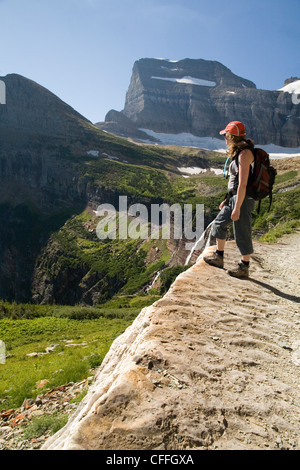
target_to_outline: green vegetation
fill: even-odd
[[[99,220],[92,211],[85,210],[70,218],[59,230],[53,232],[48,243],[38,259],[38,270],[52,286],[55,279],[57,287],[52,296],[56,303],[76,303],[82,299],[82,290],[89,288],[89,292],[83,300],[87,303],[93,305],[106,302],[116,294],[128,295],[140,292],[150,283],[153,276],[167,264],[172,254],[172,247],[161,246],[157,256],[150,258],[149,253],[154,245],[148,241],[128,239],[124,240],[114,239],[98,240],[96,229]],[[182,164],[188,165],[195,157],[208,164],[209,158],[220,159],[215,153],[190,149],[173,155],[171,150],[153,147],[134,146],[134,151],[131,155],[131,163],[87,156],[81,169],[96,188],[104,188],[110,198],[107,202],[113,203],[117,211],[119,195],[128,195],[128,207],[135,202],[145,203],[149,209],[149,221],[150,219],[150,203],[162,204],[164,202],[168,204],[192,204],[194,209],[198,203],[204,205],[206,218],[210,218],[217,213],[219,203],[226,191],[226,181],[222,178],[214,176],[205,176],[186,178],[178,174],[177,165]],[[115,141],[111,153],[118,154],[117,147]],[[67,299],[64,293],[69,293]]]
[[[298,171],[294,170],[290,170],[292,171],[287,171],[276,176],[276,183],[275,187],[278,188],[281,183],[290,182],[297,178],[298,174]]]
[[[152,296],[129,296],[115,299],[100,308],[51,306],[41,305],[19,305],[1,301],[0,306],[1,319],[0,324],[0,339],[5,342],[7,355],[6,364],[0,364],[0,411],[6,409],[20,406],[25,398],[33,398],[49,389],[72,381],[77,382],[93,374],[93,369],[100,365],[115,338],[121,334],[132,322],[144,306],[152,304],[158,297]],[[38,388],[38,384],[43,380],[48,380],[43,388]],[[47,354],[47,348],[52,349]]]
[[[100,185],[106,189],[116,191],[120,194],[125,194],[135,196],[141,198],[145,197],[165,199],[170,199],[172,196],[172,186],[164,171],[162,170],[140,165],[137,170],[136,165],[126,164],[122,162],[107,160],[98,160],[89,164],[85,174],[93,181],[96,186]]]
[[[167,267],[174,247],[163,240],[99,240],[96,234],[97,217],[90,211],[81,207],[61,211],[49,217],[44,216],[31,205],[26,203],[13,208],[7,204],[0,205],[0,223],[3,228],[1,242],[8,246],[11,239],[19,254],[18,261],[27,279],[31,279],[34,261],[39,272],[39,280],[46,280],[53,288],[53,302],[66,303],[70,305],[35,305],[24,303],[0,301],[0,339],[4,341],[7,349],[7,362],[0,365],[0,410],[20,406],[25,398],[33,398],[44,391],[66,383],[79,381],[93,374],[93,369],[101,364],[114,339],[127,328],[145,305],[150,305],[167,291],[178,274],[185,270],[186,266]],[[138,146],[112,136],[99,132],[102,147],[98,150],[116,156],[119,160],[92,157],[83,152],[73,156],[70,146],[61,146],[60,157],[71,162],[84,177],[88,177],[91,194],[95,188],[100,194],[99,199],[109,198],[103,202],[115,203],[120,195],[127,195],[130,203],[139,202],[149,205],[155,203],[204,204],[206,218],[211,220],[217,213],[219,204],[226,191],[227,181],[221,176],[200,175],[185,178],[178,172],[177,167],[186,166],[202,166],[201,162],[211,166],[224,164],[224,157],[212,152],[170,147]],[[254,235],[264,241],[275,242],[281,236],[299,227],[300,213],[299,186],[284,192],[277,192],[287,186],[291,188],[297,183],[298,171],[292,170],[277,175],[272,208],[268,213],[268,200],[263,200],[260,214],[255,217],[253,228]],[[64,423],[65,416],[35,418],[27,432],[35,436],[47,429],[53,432]],[[156,291],[158,295],[141,295],[157,271],[161,271],[160,284]],[[48,380],[43,388],[37,388],[41,380]],[[93,148],[94,142],[88,142],[89,148]],[[30,290],[28,286],[26,293],[28,299]],[[79,302],[88,304],[80,307]],[[46,354],[47,348],[53,348]]]
[[[188,266],[182,266],[178,265],[170,268],[165,269],[161,274],[160,277],[161,282],[160,289],[160,293],[163,294],[168,291],[171,285],[175,280],[178,275],[183,272],[190,267]]]
[[[46,274],[51,282],[65,272],[69,273],[68,277],[64,276],[64,291],[74,290],[74,278],[78,284],[93,285],[97,284],[97,290],[94,295],[93,302],[87,299],[87,303],[103,303],[110,299],[118,292],[124,295],[128,295],[139,292],[142,288],[150,282],[154,273],[163,267],[168,257],[164,249],[160,256],[151,263],[146,262],[147,252],[144,248],[144,240],[140,239],[135,240],[129,239],[125,240],[113,239],[99,240],[94,229],[92,233],[87,230],[86,224],[90,224],[95,227],[97,222],[95,216],[85,211],[78,216],[71,219],[57,232],[52,235],[51,240],[41,256],[39,262],[39,269]],[[152,247],[145,244],[149,250]]]
[[[24,439],[28,439],[37,438],[43,435],[48,431],[50,435],[54,434],[66,424],[69,416],[65,413],[56,413],[52,415],[47,415],[34,417],[30,423],[25,429],[23,436]]]
[[[110,320],[103,318],[92,320],[75,320],[51,317],[44,317],[31,320],[1,320],[1,335],[6,345],[8,357],[6,365],[1,365],[1,375],[0,396],[3,401],[1,405],[7,408],[20,406],[24,399],[35,397],[45,389],[36,388],[41,380],[49,380],[45,386],[51,389],[59,385],[74,381],[79,381],[90,375],[90,369],[100,365],[112,342],[132,321],[118,319]],[[32,357],[27,355],[33,353],[45,353],[46,348],[57,345],[51,353]]]
[[[282,193],[275,193],[270,212],[268,212],[268,207],[269,203],[268,199],[262,201],[260,214],[256,218],[253,227],[254,234],[260,234],[260,240],[262,241],[275,243],[282,235],[293,232],[296,228],[300,226],[300,186],[296,188]]]

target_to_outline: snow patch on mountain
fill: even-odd
[[[216,174],[217,175],[219,175],[223,173],[223,170],[214,168],[209,168],[209,169],[197,167],[178,167],[178,170],[182,173],[188,174],[191,175],[196,175],[201,173],[205,173],[208,171],[210,171]]]
[[[174,60],[162,58],[155,58],[155,60],[160,60],[172,63],[176,63],[180,61],[178,60]]]
[[[278,91],[289,92],[287,93],[294,94],[300,94],[300,80],[295,80],[297,81],[292,82],[277,90]]]
[[[200,148],[208,150],[213,150],[221,152],[226,152],[226,146],[225,141],[220,139],[209,137],[202,137],[196,136],[190,133],[181,133],[177,134],[159,133],[155,132],[149,129],[138,129],[146,133],[150,136],[160,141],[161,144],[166,145],[176,145],[186,147],[193,147]],[[148,141],[152,144],[153,142]]]
[[[161,145],[175,145],[185,147],[191,147],[214,151],[222,153],[226,153],[226,146],[225,141],[217,138],[196,136],[190,133],[169,134],[165,133],[158,133],[149,129],[141,128],[140,130],[146,133],[150,136],[153,137],[159,141]],[[277,159],[300,156],[300,147],[292,148],[283,147],[273,144],[261,145],[257,142],[256,146],[262,148],[269,153],[271,159]],[[143,141],[147,143],[154,145],[152,141]]]
[[[180,78],[176,78],[160,77],[152,76],[151,79],[163,80],[168,81],[179,83],[195,85],[201,86],[214,87],[216,86],[216,82],[192,77],[191,76],[187,76]]]

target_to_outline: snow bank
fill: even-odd
[[[199,174],[201,173],[205,173],[208,171],[214,172],[217,175],[219,175],[223,173],[223,170],[221,169],[217,169],[213,168],[205,169],[197,167],[178,167],[178,170],[182,173],[193,175]]]
[[[176,63],[180,61],[176,60],[172,60],[164,58],[155,58],[156,60],[167,61],[165,62]]]
[[[90,155],[97,157],[99,156],[99,151],[95,150],[94,150],[87,151],[87,154]]]
[[[287,93],[294,94],[300,94],[300,80],[297,80],[293,82],[286,85],[280,89],[276,90],[278,91],[289,92]]]
[[[169,134],[165,133],[158,133],[148,129],[141,129],[140,130],[146,133],[150,136],[155,138],[160,141],[162,145],[176,145],[186,147],[192,147],[204,149],[217,151],[225,153],[226,149],[226,145],[224,139],[220,139],[209,137],[202,137],[196,136],[190,133]],[[152,143],[154,142],[148,141],[146,142],[154,144]]]
[[[296,148],[290,148],[278,146],[274,144],[270,143],[272,144],[264,145],[255,145],[262,148],[268,153],[269,153],[271,159],[279,159],[300,156],[300,147]]]
[[[104,157],[105,157],[111,160],[119,160],[119,157],[114,156],[110,155],[105,152],[104,151],[101,155]]]
[[[214,151],[222,153],[226,153],[226,146],[225,141],[217,138],[207,137],[201,137],[188,133],[171,134],[163,133],[158,133],[148,129],[142,128],[140,130],[159,140],[161,145],[175,145],[185,147],[191,147]],[[261,145],[257,142],[256,146],[262,148],[269,153],[271,159],[279,159],[300,156],[300,147],[296,148],[291,148],[283,147],[273,144]],[[149,141],[143,141],[145,142],[153,145],[153,142]]]
[[[168,81],[179,83],[189,84],[201,86],[214,87],[216,86],[216,82],[192,77],[191,76],[187,76],[180,78],[176,78],[160,77],[152,76],[151,79],[163,80]]]

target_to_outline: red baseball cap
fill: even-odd
[[[227,132],[233,135],[238,136],[244,136],[246,135],[246,131],[245,127],[243,123],[239,121],[233,121],[228,124],[227,125],[225,129],[221,131],[220,132],[221,135],[227,133]]]

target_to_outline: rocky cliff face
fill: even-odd
[[[300,104],[294,104],[291,94],[281,91],[258,90],[253,82],[237,76],[220,63],[213,61],[187,59],[175,62],[166,60],[152,59],[141,59],[134,64],[131,80],[126,97],[125,107],[121,113],[131,120],[131,126],[135,124],[135,134],[128,124],[126,130],[122,125],[123,117],[117,114],[108,113],[105,123],[97,123],[99,127],[120,135],[136,138],[136,133],[139,128],[152,130],[159,133],[190,133],[196,136],[207,137],[219,137],[219,130],[224,128],[227,122],[234,120],[240,120],[245,123],[249,137],[253,138],[258,144],[267,144],[271,143],[288,147],[296,147],[300,145]]]

